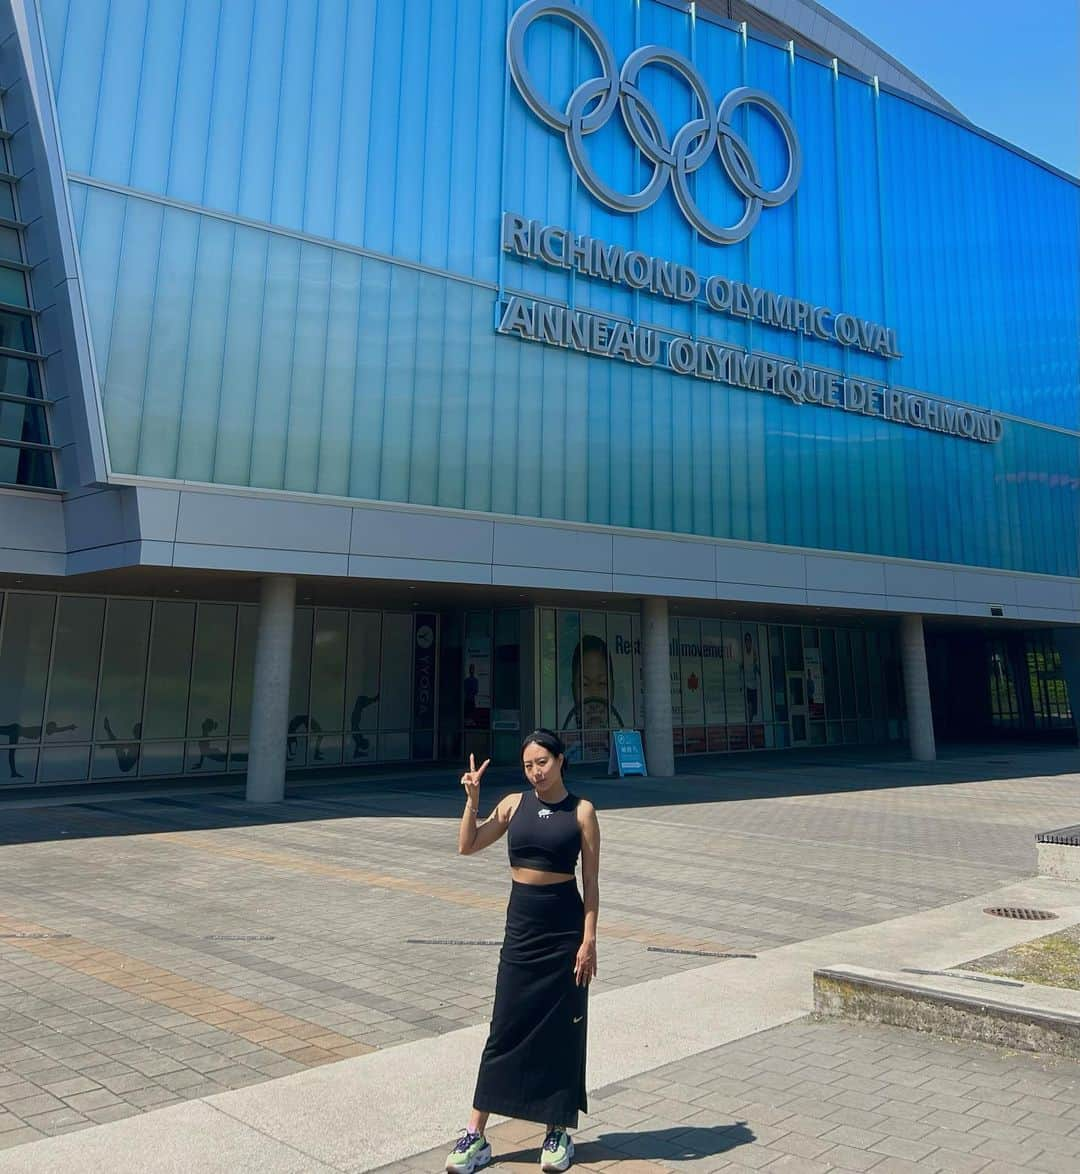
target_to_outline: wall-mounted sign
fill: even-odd
[[[512,80],[527,105],[542,122],[564,135],[568,154],[578,177],[595,198],[616,211],[635,214],[655,204],[670,183],[682,213],[699,234],[716,244],[736,244],[754,229],[763,207],[780,206],[795,193],[802,170],[801,149],[793,126],[783,108],[766,92],[742,86],[732,90],[717,104],[700,72],[688,58],[665,46],[645,45],[632,52],[618,69],[612,47],[594,21],[581,9],[549,0],[530,0],[515,13],[508,27],[507,56]],[[526,64],[525,35],[534,21],[550,16],[565,20],[585,36],[601,62],[602,73],[579,84],[562,110],[548,101]],[[608,124],[618,108],[627,132],[652,172],[639,192],[623,193],[607,184],[592,166],[584,139]],[[785,142],[789,164],[783,182],[776,188],[764,188],[757,163],[748,145],[732,126],[733,115],[741,106],[757,106],[774,120]],[[638,84],[642,70],[653,64],[681,75],[696,98],[696,114],[679,128],[670,130]],[[741,218],[732,226],[718,225],[704,215],[693,193],[694,177],[716,152],[731,183],[746,201]]]
[[[532,114],[562,136],[576,174],[593,197],[615,211],[634,215],[654,205],[670,183],[682,215],[704,240],[727,245],[746,239],[764,208],[782,204],[795,193],[802,171],[801,147],[791,120],[776,100],[763,91],[739,86],[716,103],[695,63],[672,49],[651,44],[633,50],[619,68],[612,47],[594,20],[580,8],[558,0],[528,0],[510,18],[507,35],[507,61],[511,80]],[[502,334],[639,365],[664,367],[674,373],[780,396],[794,403],[834,408],[990,444],[1002,438],[1003,421],[990,410],[859,376],[718,340],[695,328],[693,333],[647,325],[579,306],[572,292],[569,303],[500,289],[495,329]],[[885,324],[717,274],[700,274],[694,267],[509,212],[503,212],[501,251],[584,277],[701,308],[708,313],[755,322],[889,361],[902,357],[895,330]],[[578,84],[562,109],[552,103],[526,63],[525,37],[531,27],[545,17],[566,22],[589,43],[600,62],[600,74]],[[646,173],[642,189],[629,193],[619,192],[602,179],[590,161],[585,139],[609,123],[617,111]],[[748,144],[731,126],[736,110],[752,105],[772,117],[785,143],[788,170],[778,187],[766,190]],[[747,203],[735,225],[717,225],[704,216],[694,196],[700,172],[715,151],[731,183]],[[639,83],[643,69],[655,65],[680,76],[694,96],[694,115],[679,128],[668,128]]]
[[[847,377],[836,371],[798,363],[782,357],[746,350],[725,342],[648,328],[603,314],[513,294],[499,304],[498,333],[638,365],[659,366],[680,374],[783,397],[795,404],[834,408],[987,443],[997,442],[1002,436],[1003,423],[996,413],[893,387],[870,379]]]

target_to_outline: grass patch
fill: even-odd
[[[1080,925],[1070,928],[1024,943],[965,964],[964,968],[1030,983],[1053,986],[1080,991]]]

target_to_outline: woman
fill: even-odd
[[[552,1174],[568,1169],[575,1150],[567,1128],[577,1126],[578,1111],[586,1111],[585,1073],[588,985],[597,972],[596,939],[598,908],[599,829],[594,805],[569,793],[564,785],[565,749],[555,734],[540,728],[523,739],[520,759],[531,790],[503,797],[487,820],[477,823],[480,781],[491,760],[477,768],[473,754],[461,782],[467,796],[459,832],[459,854],[470,855],[492,844],[507,832],[512,884],[489,1036],[483,1052],[469,1124],[445,1163],[448,1174],[468,1174],[491,1161],[491,1148],[483,1133],[491,1112],[546,1124],[547,1132],[540,1154],[541,1169]],[[581,854],[583,899],[575,884],[575,865]]]

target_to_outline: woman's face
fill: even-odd
[[[523,769],[526,777],[532,786],[537,789],[543,789],[560,782],[564,755],[554,755],[547,749],[536,743],[528,743],[523,751],[522,760]]]

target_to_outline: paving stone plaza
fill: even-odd
[[[97,1126],[195,1101],[334,1064],[348,1065],[487,1022],[508,884],[504,847],[464,860],[454,851],[459,799],[456,778],[429,773],[295,787],[283,805],[249,806],[236,790],[78,795],[46,807],[13,800],[4,808],[0,919],[0,1170],[63,1168],[29,1164],[49,1148],[31,1143],[62,1134],[98,1137]],[[593,998],[636,998],[703,967],[716,967],[715,1010],[724,1011],[723,968],[751,964],[722,956],[747,953],[763,965],[771,952],[921,914],[1032,876],[1035,832],[1075,821],[1080,801],[1080,757],[1075,750],[995,750],[948,756],[930,765],[853,753],[838,763],[809,753],[763,764],[730,759],[669,781],[580,778],[574,785],[598,804],[603,835],[600,972]],[[1080,1164],[1080,1065],[886,1028],[799,1018],[709,1049],[687,1045],[679,1059],[594,1088],[580,1132],[579,1165],[681,1169],[1070,1170]],[[513,1121],[491,1128],[501,1166],[535,1166],[536,1129]],[[438,1170],[447,1145],[441,1143],[400,1154],[404,1168]],[[484,781],[489,803],[517,782],[506,773]],[[295,1169],[366,1168],[302,1162]]]

